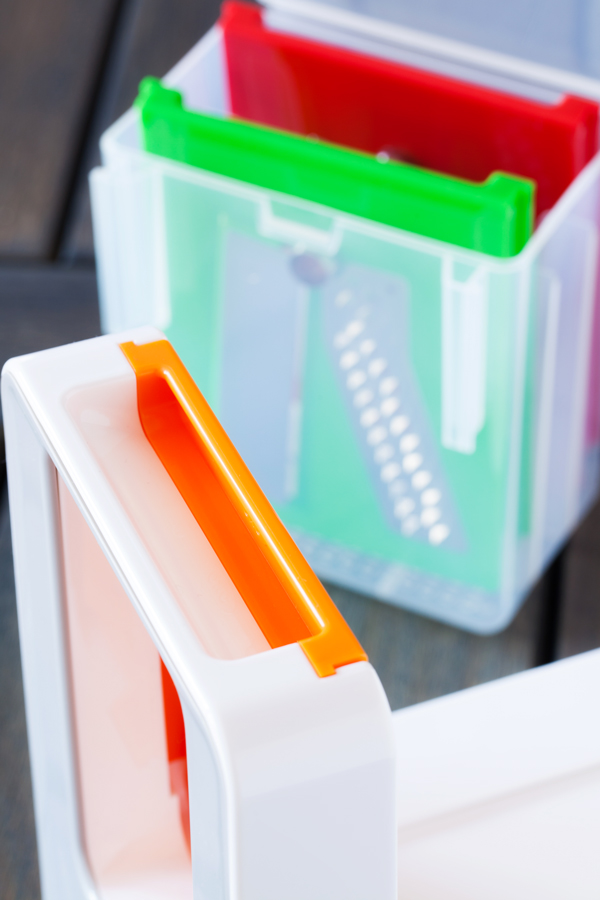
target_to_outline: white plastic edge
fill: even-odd
[[[464,809],[478,807],[493,800],[590,770],[600,765],[600,719],[595,713],[600,685],[600,649],[393,712],[396,741],[399,825],[401,838],[411,839],[411,829],[421,829],[425,823],[451,816]]]
[[[326,4],[310,2],[310,0],[269,0],[266,4],[269,8],[308,20],[327,24],[358,35],[372,37],[384,43],[408,47],[451,60],[469,64],[483,69],[519,78],[560,91],[574,93],[600,100],[600,81],[590,78],[465,43],[359,14]]]
[[[143,343],[161,336],[147,327],[123,334],[106,336],[8,361],[2,373],[2,391],[21,420],[27,419],[32,427],[19,441],[14,425],[7,434],[11,503],[15,511],[14,526],[20,618],[35,620],[38,606],[45,608],[51,587],[54,626],[59,618],[61,584],[40,574],[30,555],[40,552],[53,570],[60,566],[52,504],[48,506],[50,519],[35,551],[31,544],[41,493],[31,481],[32,468],[26,450],[33,449],[50,474],[49,455],[75,499],[173,677],[182,699],[190,741],[188,757],[191,785],[219,785],[208,807],[206,790],[191,791],[192,858],[203,863],[206,831],[216,828],[224,835],[218,859],[211,859],[211,869],[194,863],[195,898],[205,897],[209,879],[212,895],[224,899],[302,900],[317,883],[331,900],[362,900],[367,893],[378,900],[395,900],[396,844],[393,741],[389,706],[376,673],[366,661],[349,665],[330,678],[320,679],[297,644],[229,662],[205,656],[152,558],[63,403],[66,392],[122,375],[134,376],[117,344],[128,339]],[[27,699],[38,806],[73,808],[73,765],[66,683],[48,694],[43,664]],[[47,853],[46,871],[54,884],[46,900],[61,900],[73,878],[79,886],[66,894],[82,897],[76,816],[72,811],[69,822],[54,826],[50,812],[39,822],[44,847],[65,848],[65,854]],[[54,768],[61,769],[63,783],[54,785],[46,760],[48,745],[45,720],[62,709],[63,736],[54,749]],[[40,666],[36,649],[29,643],[22,657],[26,683]],[[55,663],[64,666],[64,650],[58,638],[52,644]],[[17,484],[27,487],[27,503],[14,491]],[[272,850],[280,866],[267,865]],[[43,644],[47,630],[38,635]]]

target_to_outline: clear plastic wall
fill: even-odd
[[[103,137],[104,166],[92,174],[92,199],[104,329],[112,331],[140,324],[155,324],[166,333],[317,573],[324,578],[475,631],[492,632],[509,623],[525,593],[596,495],[600,433],[600,356],[598,292],[598,157],[587,167],[544,220],[521,255],[503,261],[365,221],[155,157],[140,150],[135,111],[130,111]],[[223,113],[228,109],[218,28],[185,58],[167,80],[181,87],[188,105]]]

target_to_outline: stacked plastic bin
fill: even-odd
[[[325,25],[308,5],[285,15],[230,4],[215,27],[160,84],[145,84],[138,103],[102,137],[103,166],[90,177],[104,330],[151,324],[164,330],[312,566],[320,576],[475,631],[492,632],[509,622],[525,593],[593,500],[598,487],[600,322],[598,287],[599,157],[597,153],[597,82],[398,29],[364,43],[370,20],[331,9]],[[405,183],[395,203],[377,205],[367,190],[385,171],[413,175],[420,192],[412,213]],[[449,211],[461,192],[465,225],[439,212],[439,191]],[[354,166],[356,190],[335,193],[335,177]],[[264,135],[282,151],[266,166]],[[333,176],[310,177],[325,162]]]

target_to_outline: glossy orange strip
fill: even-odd
[[[366,654],[274,511],[169,342],[162,340],[144,345],[122,344],[121,348],[136,374],[139,416],[144,432],[218,556],[270,645],[275,647],[298,642],[320,677],[331,675],[340,666],[367,659]]]

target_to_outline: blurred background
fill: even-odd
[[[37,0],[0,0],[0,366],[9,357],[97,335],[99,328],[92,234],[87,175],[98,162],[98,142],[101,132],[132,104],[141,77],[164,74],[206,31],[218,17],[218,0]],[[600,508],[595,507],[528,598],[511,627],[497,636],[477,637],[332,586],[327,587],[365,647],[386,688],[392,708],[398,708],[600,646]],[[0,772],[0,900],[34,900],[40,896],[21,679],[3,450],[0,446]],[[408,24],[420,24],[413,5],[406,2]]]

